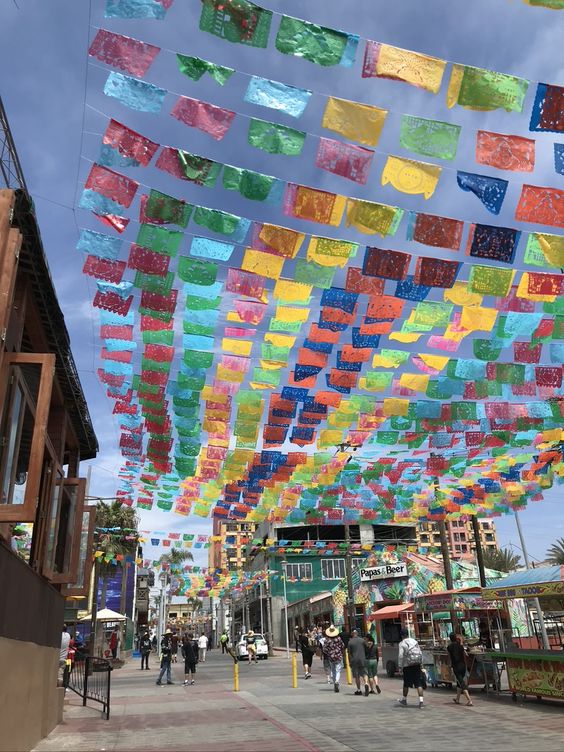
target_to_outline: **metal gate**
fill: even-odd
[[[102,712],[107,720],[110,715],[110,680],[112,668],[111,662],[103,658],[88,656],[81,656],[75,658],[68,680],[67,686],[82,698],[84,707],[88,700],[100,703],[102,707]]]

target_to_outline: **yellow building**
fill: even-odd
[[[209,568],[219,568],[233,570],[243,569],[246,559],[246,552],[244,547],[254,536],[257,525],[251,522],[239,522],[214,519],[213,526],[213,536],[220,536],[221,540],[213,541],[209,549]]]

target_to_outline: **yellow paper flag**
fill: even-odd
[[[393,416],[405,416],[408,414],[409,406],[409,400],[393,398],[384,398],[382,406],[383,414],[388,417]]]
[[[406,373],[400,374],[400,387],[404,387],[414,391],[425,392],[427,389],[429,381],[429,375]]]
[[[280,279],[276,281],[273,292],[273,298],[288,303],[308,304],[311,293],[312,286],[285,279]]]
[[[390,184],[398,191],[408,194],[421,194],[428,200],[433,194],[437,185],[442,170],[440,166],[393,156],[388,156],[381,178],[382,185]]]
[[[252,348],[253,342],[249,341],[232,338],[222,338],[222,350],[235,355],[239,355],[247,357],[250,355]]]
[[[400,80],[436,94],[440,89],[442,78],[446,65],[446,61],[408,50],[387,45],[381,43],[374,72],[377,76]]]
[[[444,289],[443,298],[445,302],[450,302],[456,305],[463,306],[476,306],[481,304],[483,300],[483,295],[468,291],[468,282],[456,281],[451,289]]]
[[[259,234],[259,240],[286,258],[294,258],[297,254],[305,237],[305,235],[294,230],[279,226],[267,224],[263,224]]]
[[[273,332],[267,332],[264,336],[264,341],[269,343],[277,347],[293,347],[297,337],[289,335],[272,333]]]
[[[310,308],[286,307],[278,305],[276,308],[275,317],[277,320],[289,323],[298,322],[303,322],[307,321],[310,312]]]
[[[246,248],[244,254],[241,264],[241,269],[275,280],[279,278],[286,258],[255,250],[251,248]]]
[[[379,139],[388,111],[376,107],[329,96],[326,105],[321,123],[322,127],[338,133],[350,140],[370,146],[375,146]]]
[[[491,331],[495,323],[498,311],[492,308],[478,307],[471,307],[463,306],[460,321],[460,326],[471,331]]]

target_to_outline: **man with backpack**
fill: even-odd
[[[410,688],[416,688],[419,698],[419,709],[423,709],[424,705],[423,696],[423,686],[424,682],[422,668],[422,651],[416,639],[410,637],[407,629],[403,628],[400,632],[402,639],[399,645],[398,664],[403,672],[403,694],[402,698],[398,699],[398,703],[403,706],[407,706],[407,696]]]

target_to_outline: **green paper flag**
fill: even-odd
[[[192,154],[179,149],[177,153],[180,168],[186,179],[190,181],[206,187],[213,187],[222,167],[221,163],[216,162],[197,155]]]
[[[136,240],[136,244],[167,256],[175,257],[183,237],[183,233],[148,224],[141,224]]]
[[[172,330],[155,330],[157,331],[148,330],[142,332],[142,340],[144,344],[156,344],[173,345],[174,333]]]
[[[178,275],[182,281],[203,286],[208,286],[213,284],[217,277],[218,268],[216,263],[208,262],[198,261],[188,257],[180,256],[178,263]]]
[[[223,175],[223,187],[227,190],[233,190],[237,191],[244,197],[251,200],[263,201],[268,198],[271,188],[275,183],[279,182],[276,178],[249,170],[225,165]]]
[[[218,65],[202,59],[198,57],[188,56],[176,53],[177,64],[180,72],[195,81],[200,80],[205,73],[209,74],[213,80],[221,86],[223,86],[235,71],[234,69]]]
[[[348,34],[310,23],[302,20],[287,16],[282,16],[275,42],[276,49],[281,53],[300,57],[322,66],[331,66],[340,64],[348,42]]]
[[[221,301],[221,297],[212,298],[212,299],[191,295],[187,295],[185,303],[185,308],[191,310],[207,310],[219,308]]]
[[[407,150],[423,155],[448,160],[455,158],[461,127],[444,122],[406,115],[402,115],[400,129],[400,145]]]
[[[498,340],[494,339],[487,340],[483,339],[475,339],[472,341],[473,349],[473,353],[476,358],[483,361],[495,361],[499,356],[503,347],[503,343]]]
[[[335,273],[335,269],[330,267],[324,267],[319,265],[314,262],[309,262],[304,259],[297,259],[294,276],[295,281],[305,284],[312,285],[319,288],[326,289],[331,287],[333,278]]]
[[[232,235],[236,231],[240,225],[241,218],[235,215],[220,211],[198,206],[195,208],[193,220],[197,224],[206,228],[214,232],[228,236]]]
[[[489,266],[472,265],[470,272],[470,279],[468,285],[468,289],[473,293],[485,294],[500,297],[504,297],[509,293],[514,275],[514,270]]]
[[[252,146],[260,149],[268,153],[279,154],[283,154],[291,156],[300,155],[305,141],[306,133],[289,127],[258,119],[251,119],[248,132],[248,143]]]
[[[169,295],[172,289],[174,282],[174,272],[169,272],[164,276],[153,275],[140,272],[137,272],[134,279],[134,286],[146,291],[163,295]]]
[[[450,108],[455,104],[472,109],[483,110],[504,109],[508,111],[522,112],[524,100],[530,82],[524,79],[488,70],[455,64],[452,69],[447,96],[447,103]]]
[[[151,189],[144,208],[144,214],[148,221],[169,223],[178,225],[182,227],[186,227],[188,223],[193,207],[185,202],[162,193],[153,189]]]
[[[191,350],[185,350],[183,358],[185,364],[191,368],[208,368],[212,365],[214,353],[212,352],[206,352]]]
[[[239,43],[254,47],[267,48],[268,39],[272,17],[272,12],[264,9],[246,0],[202,0],[203,4],[199,25],[200,29],[233,43]]]

